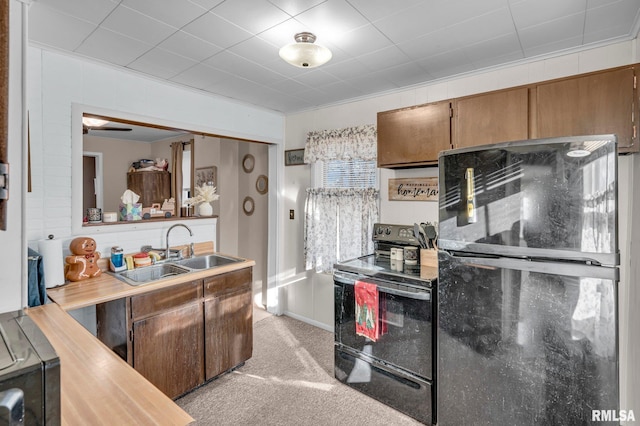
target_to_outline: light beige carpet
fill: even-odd
[[[355,425],[419,425],[420,423],[338,382],[333,376],[333,334],[321,329],[285,316],[259,315],[261,319],[254,324],[254,356],[238,369],[180,398],[176,402],[195,419],[197,425]]]

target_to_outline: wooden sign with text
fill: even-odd
[[[438,201],[438,177],[424,177],[422,178],[393,178],[389,179],[388,183],[389,201]]]

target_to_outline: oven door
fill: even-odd
[[[335,317],[335,337],[337,345],[349,348],[357,353],[363,353],[375,360],[384,364],[389,364],[431,381],[433,369],[433,326],[432,293],[430,288],[415,287],[388,281],[375,279],[356,274],[337,271],[334,273]],[[356,333],[355,281],[361,281],[377,285],[379,299],[379,314],[386,331],[375,341]]]
[[[364,353],[358,353],[338,344],[335,349],[335,377],[341,382],[387,405],[416,419],[425,424],[432,424],[433,420],[432,387],[431,383],[388,365],[375,361]]]

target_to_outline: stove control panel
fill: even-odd
[[[382,242],[403,245],[420,245],[414,235],[413,226],[409,225],[386,224],[376,223],[374,225],[373,236],[372,238],[374,242]]]

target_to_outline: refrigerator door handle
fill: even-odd
[[[497,268],[517,270],[532,272],[575,277],[583,277],[619,281],[619,269],[616,267],[608,267],[588,265],[581,263],[546,261],[537,261],[526,259],[520,259],[504,257],[480,257],[453,255],[447,251],[440,250],[440,256],[448,256],[454,258],[459,262],[468,266],[474,266],[492,269]]]

